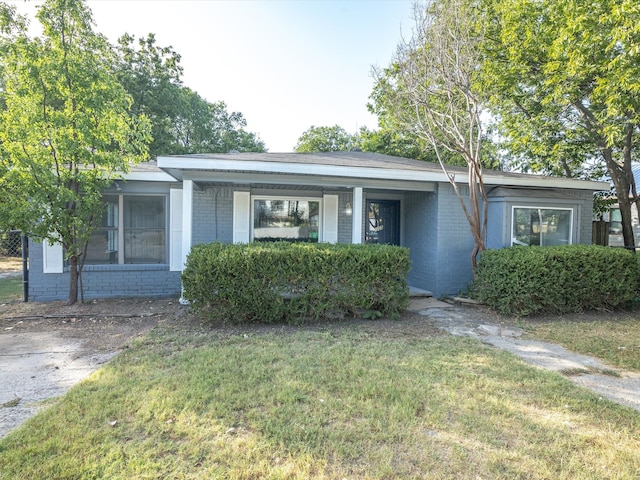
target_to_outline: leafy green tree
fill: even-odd
[[[175,148],[175,139],[172,134],[175,118],[184,108],[181,77],[183,72],[180,62],[180,55],[170,47],[161,47],[157,45],[155,35],[150,33],[146,38],[137,39],[127,33],[119,38],[117,48],[119,59],[116,73],[118,79],[133,100],[132,111],[133,115],[145,115],[151,122],[152,127],[151,134],[153,138],[149,146],[149,152],[152,157],[162,154],[172,153]]]
[[[321,127],[312,126],[299,137],[297,144],[294,148],[294,151],[300,153],[323,152],[350,151],[349,150],[360,147],[360,138],[358,134],[351,135],[344,129],[338,125],[332,126],[319,126]]]
[[[237,112],[228,113],[225,102],[210,103],[189,88],[183,87],[180,93],[181,106],[170,130],[174,142],[170,153],[177,154],[206,153],[224,153],[234,150],[241,152],[266,152],[265,144],[256,134],[245,131],[246,121],[241,113]]]
[[[471,263],[475,272],[477,254],[485,249],[488,212],[488,203],[482,177],[483,164],[482,145],[485,137],[481,117],[483,105],[481,92],[477,89],[474,79],[480,61],[479,48],[483,39],[476,28],[478,13],[467,0],[432,0],[426,4],[416,3],[414,7],[414,31],[411,40],[399,45],[395,58],[389,68],[373,70],[376,81],[373,95],[378,111],[383,113],[383,118],[404,132],[409,132],[429,144],[460,201],[474,240],[474,247],[471,254]],[[447,166],[460,159],[467,168],[468,197],[462,194],[455,176]]]
[[[31,235],[63,246],[70,271],[69,303],[77,303],[79,281],[83,267],[87,244],[96,218],[101,214],[101,192],[133,164],[145,158],[149,127],[147,119],[130,116],[131,99],[113,75],[115,60],[112,49],[104,37],[94,32],[91,12],[81,0],[48,0],[38,9],[37,18],[43,26],[43,37],[29,39],[22,23],[13,21],[15,31],[3,39],[1,62],[4,87],[2,95],[6,108],[0,112],[1,178],[0,217]]]
[[[133,99],[133,110],[135,114],[144,114],[151,119],[153,140],[150,146],[150,154],[153,158],[159,155],[200,153],[223,153],[232,150],[266,152],[264,143],[257,135],[245,130],[246,122],[241,113],[235,112],[228,113],[225,102],[208,102],[196,92],[184,86],[181,79],[183,70],[180,64],[180,55],[171,47],[161,47],[157,45],[155,36],[151,33],[145,38],[135,39],[132,35],[125,34],[119,40],[118,50],[120,60],[118,70],[118,78]]]
[[[624,245],[631,249],[635,247],[631,219],[631,204],[640,205],[630,165],[637,151],[640,115],[640,3],[634,0],[482,0],[484,18],[479,27],[486,32],[483,48],[484,59],[481,70],[482,88],[489,96],[493,110],[500,121],[501,133],[507,140],[507,145],[525,167],[535,171],[568,176],[587,176],[590,172],[584,167],[595,169],[604,166],[615,187],[622,216]]]
[[[360,148],[364,151],[379,153],[388,155],[427,161],[434,162],[438,162],[431,147],[422,140],[414,135],[407,134],[395,129],[385,128],[381,126],[378,130],[370,130],[366,127],[362,127],[359,132],[360,138]]]

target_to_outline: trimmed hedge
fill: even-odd
[[[192,248],[182,275],[183,297],[188,300],[194,309],[212,318],[235,323],[271,323],[276,322],[301,323],[308,319],[316,320],[341,318],[347,315],[368,317],[397,316],[408,304],[409,295],[406,280],[410,265],[408,249],[385,245],[355,245],[290,243],[286,242],[266,243],[255,242],[248,244],[230,244],[216,243],[196,245]]]
[[[604,308],[608,309],[625,305],[635,297],[638,285],[638,268],[635,255],[629,251],[593,245],[570,245],[549,247],[513,247],[497,250],[486,250],[481,255],[471,290],[474,297],[502,313],[523,316],[538,313],[550,313],[559,314]]]

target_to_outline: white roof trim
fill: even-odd
[[[165,182],[176,182],[177,180],[172,176],[165,172],[160,171],[156,172],[135,171],[131,171],[128,173],[122,174],[122,179],[132,181],[142,181]]]
[[[158,167],[165,169],[173,169],[190,172],[189,178],[196,180],[198,176],[198,171],[209,171],[207,177],[211,179],[210,171],[243,172],[258,172],[294,175],[304,175],[336,177],[358,179],[372,179],[394,181],[431,182],[443,182],[448,183],[448,178],[442,171],[407,169],[364,167],[302,163],[295,163],[243,160],[239,161],[220,158],[192,158],[184,157],[157,157]],[[557,177],[505,173],[484,170],[484,185],[523,186],[530,187],[563,188],[586,190],[608,190],[610,185],[606,182],[599,182]],[[467,173],[455,172],[455,178],[458,183],[467,183],[468,177]]]

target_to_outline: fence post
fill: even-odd
[[[23,290],[23,301],[28,302],[29,281],[28,258],[28,238],[26,234],[22,234],[21,239],[22,261]]]

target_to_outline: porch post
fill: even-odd
[[[352,222],[352,244],[362,244],[363,226],[363,187],[354,187],[353,190]]]
[[[190,252],[192,240],[192,224],[193,202],[193,180],[187,180],[183,180],[182,215],[182,269],[184,269],[189,251]],[[179,302],[182,304],[189,304],[181,295]]]
[[[186,265],[187,256],[192,246],[192,224],[193,202],[193,180],[183,180],[183,192],[182,215],[182,266]]]

